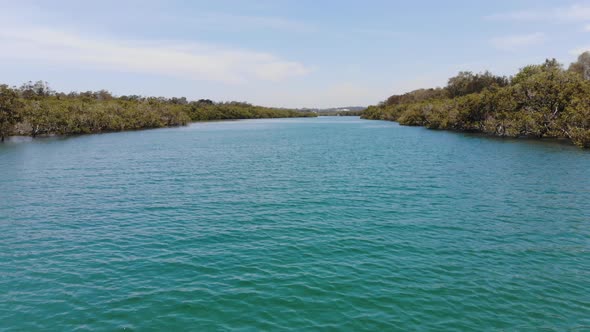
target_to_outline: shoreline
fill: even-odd
[[[423,128],[430,131],[436,131],[454,133],[467,135],[477,137],[483,137],[492,139],[521,141],[542,142],[547,142],[574,147],[578,147],[570,138],[557,136],[553,137],[548,136],[544,137],[524,136],[501,136],[483,132],[482,131],[449,129],[439,128],[432,128],[422,125],[406,125],[394,120],[375,119],[363,118],[361,115],[361,119],[371,121],[381,121],[392,122],[404,127],[410,127]],[[588,149],[582,148],[583,151]]]
[[[0,144],[17,141],[24,141],[29,142],[38,139],[65,138],[93,135],[110,134],[117,133],[132,132],[165,129],[188,127],[192,124],[202,123],[223,122],[227,122],[249,120],[291,119],[296,119],[319,118],[320,116],[313,117],[307,116],[300,117],[279,117],[257,118],[247,118],[225,119],[219,119],[196,121],[192,121],[182,125],[178,125],[158,127],[150,127],[134,129],[117,130],[92,132],[88,133],[66,134],[54,134],[56,133],[31,136],[33,135],[15,135],[5,136],[4,141],[0,141]]]

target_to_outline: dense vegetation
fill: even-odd
[[[316,113],[320,116],[360,116],[366,107],[356,106],[346,106],[348,107],[329,108],[325,108],[321,109],[319,108],[305,109],[301,109],[304,111],[311,111]]]
[[[0,138],[2,142],[8,135],[25,135],[29,136],[50,135],[67,135],[154,128],[184,125],[192,121],[199,121],[233,119],[303,117],[316,116],[316,113],[255,106],[240,102],[217,103],[206,99],[190,102],[185,98],[163,98],[132,96],[124,96],[116,97],[104,90],[95,92],[71,93],[58,93],[50,89],[46,82],[27,83],[18,88],[13,88],[0,84]]]
[[[491,135],[510,137],[564,138],[581,147],[590,148],[590,51],[579,56],[578,60],[566,69],[554,59],[539,65],[530,65],[523,68],[513,77],[496,76],[488,72],[477,74],[463,71],[449,80],[445,88],[421,89],[404,94],[391,96],[385,101],[364,111],[362,117],[368,119],[376,119],[396,121],[403,125],[422,126],[433,129],[444,129],[460,131],[479,132]]]
[[[363,114],[363,111],[321,111],[316,113],[320,116],[359,116]]]

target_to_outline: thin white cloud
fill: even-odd
[[[584,31],[590,32],[590,24],[588,24],[584,26]]]
[[[503,50],[511,51],[519,49],[524,47],[528,47],[541,44],[546,40],[546,36],[542,33],[533,33],[531,34],[512,35],[493,38],[490,41],[493,46],[498,49]]]
[[[590,4],[584,3],[581,3],[568,6],[548,9],[535,9],[533,8],[526,10],[517,11],[494,14],[486,17],[487,19],[509,21],[532,21],[555,22],[577,22],[590,20]]]
[[[197,44],[176,44],[161,42],[136,42],[113,39],[99,39],[75,33],[47,28],[29,27],[0,27],[0,43],[3,47],[0,58],[22,61],[27,60],[50,64],[81,65],[110,70],[165,75],[190,79],[237,83],[258,80],[280,81],[291,77],[305,75],[311,70],[299,62],[285,60],[272,54],[267,53]]]
[[[190,22],[197,27],[202,27],[217,30],[223,29],[228,30],[250,30],[254,29],[265,30],[278,30],[294,32],[310,32],[315,30],[315,27],[310,24],[304,22],[292,20],[280,17],[250,16],[225,13],[204,13],[204,14],[190,18]],[[179,21],[179,17],[171,17],[172,20]]]

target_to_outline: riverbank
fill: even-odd
[[[67,94],[51,90],[45,82],[25,84],[19,88],[0,85],[0,139],[13,135],[25,136],[72,135],[111,132],[181,126],[198,121],[273,118],[311,117],[318,116],[312,112],[303,112],[287,109],[257,106],[242,102],[214,102],[208,99],[189,101],[185,97],[176,98],[129,96],[114,96],[105,90],[79,93],[73,92]]]
[[[574,63],[567,70],[555,60],[546,60],[543,64],[526,66],[515,75],[510,77],[494,75],[488,72],[477,74],[462,72],[448,80],[447,86],[440,88],[415,90],[402,95],[394,95],[378,105],[371,106],[363,112],[361,118],[395,121],[402,125],[413,126],[422,126],[433,129],[480,133],[492,136],[505,137],[550,138],[565,139],[582,148],[590,148],[590,71],[583,68],[590,67],[590,53],[585,53]]]

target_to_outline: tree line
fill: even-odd
[[[201,121],[235,119],[313,117],[318,115],[312,112],[300,112],[295,110],[257,106],[242,102],[214,102],[208,99],[189,101],[185,98],[144,97],[136,95],[115,97],[107,90],[64,93],[53,91],[45,81],[27,82],[19,87],[10,87],[6,85],[0,85],[0,140],[4,141],[5,137],[12,135],[38,136],[43,135],[70,135],[178,126],[185,125],[192,121]]]
[[[316,113],[320,116],[360,116],[362,115],[362,111],[319,111]]]
[[[368,107],[362,114],[362,118],[396,121],[402,125],[417,126],[424,126],[428,128],[483,133],[496,136],[509,137],[562,138],[571,141],[578,146],[590,149],[590,52],[584,52],[567,69],[554,59],[548,59],[543,64],[525,66],[515,75],[510,77],[498,76],[486,71],[482,73],[461,72],[456,76],[449,79],[447,85],[441,88],[421,89],[400,95],[394,95],[377,105]]]

